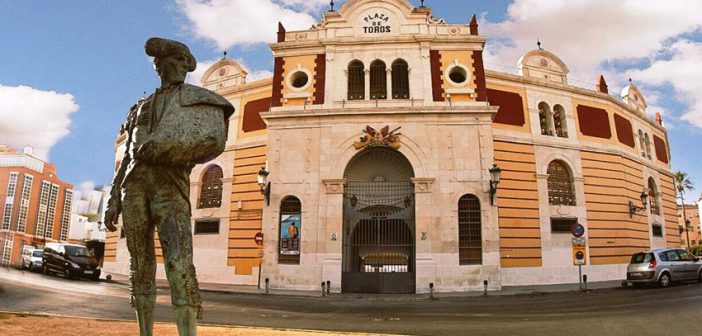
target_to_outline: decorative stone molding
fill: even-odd
[[[322,181],[325,185],[327,194],[343,194],[344,190],[344,187],[346,183],[346,179],[323,179],[323,181]]]
[[[415,187],[415,193],[431,193],[431,187],[435,181],[435,178],[410,178],[413,183]]]
[[[548,174],[535,174],[538,181],[539,180],[547,180],[549,176]]]

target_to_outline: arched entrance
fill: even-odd
[[[415,293],[415,212],[414,187],[411,178],[415,176],[410,162],[398,151],[384,147],[375,147],[363,151],[351,159],[344,174],[347,182],[344,192],[344,215],[342,291],[348,293]]]

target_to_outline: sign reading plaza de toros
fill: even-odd
[[[364,34],[368,34],[391,33],[391,27],[389,24],[390,17],[384,13],[374,12],[362,18],[365,23],[364,27],[363,25]]]

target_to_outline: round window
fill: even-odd
[[[460,85],[465,83],[466,82],[468,78],[468,74],[466,70],[462,67],[458,66],[455,66],[449,70],[448,78],[456,85]]]
[[[308,84],[309,80],[309,76],[305,72],[301,71],[296,71],[298,72],[293,73],[291,77],[290,78],[290,82],[293,87],[297,89],[300,89],[304,87]]]

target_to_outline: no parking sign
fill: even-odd
[[[572,245],[573,265],[582,265],[586,264],[586,246],[587,240],[583,237],[572,237]]]

